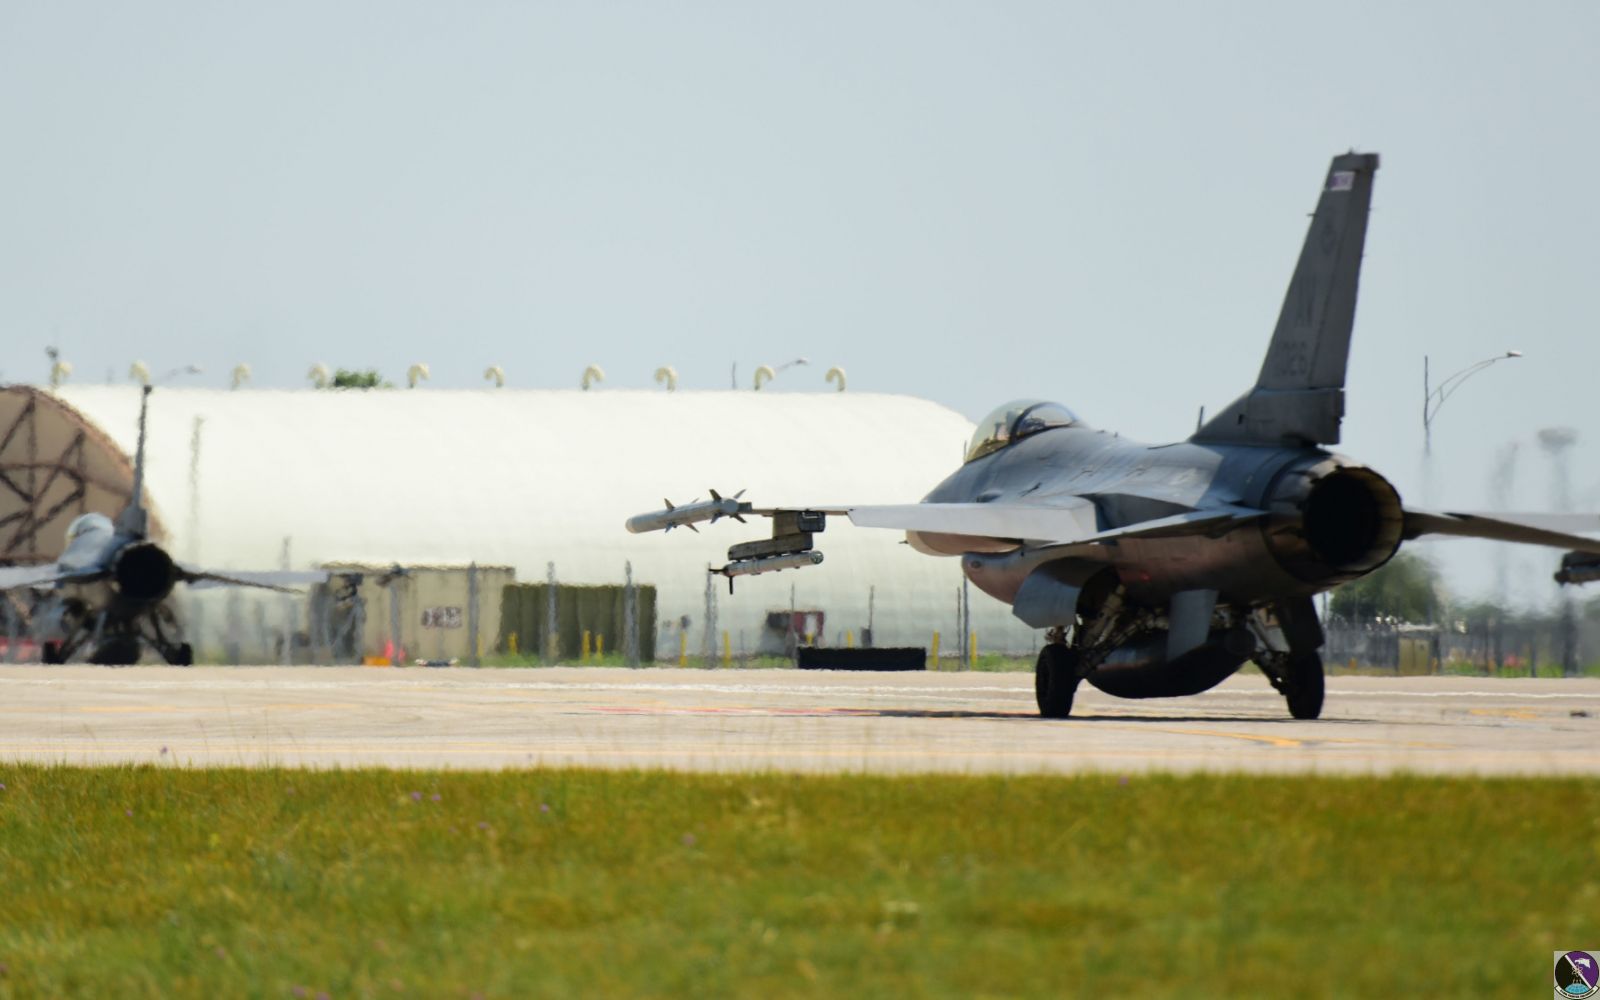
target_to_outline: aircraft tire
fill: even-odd
[[[1078,653],[1059,643],[1049,643],[1042,648],[1037,659],[1035,675],[1036,699],[1040,714],[1043,718],[1064,719],[1070,715],[1076,690],[1080,681],[1077,670]]]
[[[90,659],[90,664],[109,666],[131,666],[138,662],[141,650],[139,640],[135,638],[119,637],[104,642],[97,647]]]
[[[169,665],[186,667],[194,665],[194,655],[192,645],[186,642],[174,648],[168,659]]]
[[[1285,695],[1291,717],[1301,720],[1313,720],[1319,718],[1323,706],[1325,687],[1323,663],[1319,653],[1291,654],[1285,681]]]
[[[46,641],[41,647],[41,662],[47,665],[59,665],[64,663],[65,659],[61,651],[61,643],[54,641]]]

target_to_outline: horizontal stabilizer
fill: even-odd
[[[37,566],[0,568],[0,591],[33,587],[45,587],[68,583],[86,583],[103,577],[106,573],[100,569],[90,572],[66,570],[56,563]]]
[[[1412,540],[1424,535],[1435,535],[1492,540],[1563,548],[1582,553],[1600,554],[1600,539],[1588,538],[1572,532],[1600,532],[1600,515],[1582,514],[1429,512],[1408,509],[1405,513],[1405,539]]]
[[[278,570],[274,571],[227,571],[221,572],[182,567],[182,579],[196,590],[220,586],[247,586],[289,593],[289,587],[328,582],[331,572],[321,570],[307,571]]]

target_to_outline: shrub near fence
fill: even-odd
[[[585,631],[603,639],[605,651],[619,653],[625,649],[625,588],[619,585],[583,586],[556,584],[557,659],[564,662],[577,660],[582,652],[582,636]],[[510,584],[502,589],[501,626],[496,648],[504,654],[512,651],[511,635],[516,635],[516,653],[534,660],[544,657],[547,646],[549,583]],[[656,588],[651,585],[635,585],[640,662],[649,664],[655,657],[656,619]]]

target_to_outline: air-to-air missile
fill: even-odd
[[[658,530],[669,531],[673,528],[682,526],[698,532],[694,525],[698,522],[714,522],[723,517],[729,517],[744,523],[742,515],[751,511],[752,505],[739,499],[746,491],[742,490],[730,497],[723,497],[714,490],[710,490],[711,499],[678,505],[664,499],[665,509],[628,518],[626,525],[628,531],[634,533],[644,533]]]
[[[1600,580],[1600,556],[1575,551],[1568,553],[1563,557],[1560,568],[1555,575],[1555,580],[1561,584],[1580,584]]]

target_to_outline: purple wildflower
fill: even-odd
[[[411,794],[411,798],[414,802],[418,802],[422,801],[423,793],[419,791],[413,791]]]
[[[1119,778],[1118,784],[1122,786],[1129,784],[1129,780],[1128,776],[1124,775]]]
[[[541,803],[539,807],[541,813],[546,813],[550,812],[550,806],[546,803]],[[1,785],[0,788],[4,788]]]
[[[164,745],[160,749],[159,753],[163,756],[168,755],[168,747]]]
[[[687,847],[693,847],[696,843],[696,837],[691,833],[685,833],[681,839],[682,844]]]
[[[130,808],[124,810],[127,817],[133,817],[133,810]]]
[[[486,830],[490,829],[490,825],[484,821],[479,821],[476,827],[480,830]]]
[[[297,998],[306,998],[309,994],[309,989],[306,987],[301,985],[297,985],[292,988],[292,995]]]
[[[431,801],[436,802],[441,801],[441,796],[438,792],[431,795]]]

